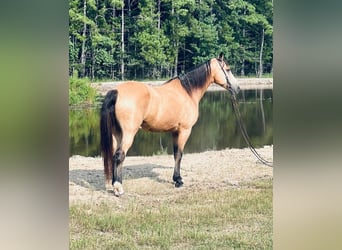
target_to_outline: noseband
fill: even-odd
[[[228,87],[227,89],[233,96],[235,93],[229,81],[228,77],[226,73],[226,71],[221,64],[222,60],[217,58],[216,58],[218,62],[218,63],[220,66],[225,76],[227,85]]]

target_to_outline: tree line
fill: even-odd
[[[69,0],[69,74],[92,79],[111,79],[115,80],[136,79],[154,79],[169,78],[186,72],[191,68],[223,52],[234,73],[241,76],[254,75],[261,76],[265,73],[272,73],[273,67],[273,0],[139,0]]]

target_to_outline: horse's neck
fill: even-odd
[[[194,88],[191,92],[191,97],[196,104],[198,104],[207,90],[210,85],[213,81],[212,79],[208,79],[203,86],[204,87],[198,88]],[[185,94],[187,92],[181,84],[180,80],[177,78],[174,79],[166,83],[159,87],[166,89],[165,88],[171,87],[169,88],[175,89],[179,88],[179,92],[180,90],[184,91]]]
[[[205,93],[212,82],[209,80],[207,80],[205,84],[204,84],[202,88],[193,89],[193,90],[191,94],[193,100],[198,104],[202,98]]]

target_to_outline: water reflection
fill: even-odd
[[[231,106],[228,92],[216,91],[218,92],[207,92],[201,101],[200,106],[200,115],[198,121],[193,128],[192,133],[185,147],[185,153],[198,152],[209,150],[217,150],[227,148],[243,148],[247,146],[242,137],[233,112]],[[242,117],[252,143],[256,148],[265,145],[273,144],[273,104],[272,100],[273,96],[272,90],[250,90],[246,91],[241,91],[238,96],[239,106]],[[69,115],[69,131],[70,155],[100,156],[99,109],[82,109],[80,110],[70,110]],[[140,130],[137,134],[128,155],[150,155],[167,153],[172,154],[171,134],[167,133],[153,133]]]

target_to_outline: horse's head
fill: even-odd
[[[229,65],[226,64],[223,59],[223,53],[220,53],[219,57],[211,60],[211,64],[212,64],[211,68],[216,70],[213,72],[214,82],[217,84],[232,92],[233,94],[237,94],[239,92],[240,88],[238,84],[238,82],[232,73],[230,69]]]

